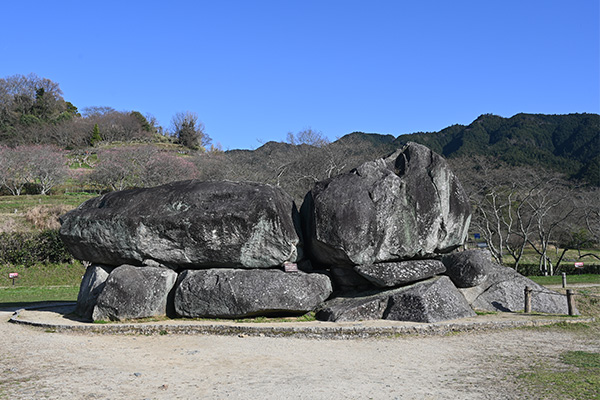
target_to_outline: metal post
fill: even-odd
[[[528,286],[526,286],[524,291],[525,297],[524,313],[531,313],[532,303],[532,289]]]
[[[562,274],[562,288],[566,288],[567,282],[566,274],[564,271]]]
[[[568,313],[569,316],[573,316],[574,314],[575,307],[574,306],[574,299],[573,292],[571,289],[567,289],[566,292],[567,297]]]

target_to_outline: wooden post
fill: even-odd
[[[531,313],[532,299],[532,289],[528,286],[526,286],[524,291],[525,297],[524,313]]]
[[[567,282],[566,274],[564,271],[562,274],[562,288],[566,288]]]
[[[574,299],[573,292],[571,289],[567,289],[566,291],[568,307],[568,315],[573,317],[575,308],[574,305]]]

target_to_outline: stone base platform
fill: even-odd
[[[163,335],[168,334],[191,335],[216,335],[290,337],[322,339],[385,338],[401,337],[408,335],[444,335],[461,332],[472,333],[483,331],[552,325],[558,323],[592,323],[594,318],[541,314],[503,313],[490,313],[473,317],[435,323],[421,323],[380,320],[345,322],[302,321],[282,322],[240,322],[224,320],[169,319],[144,322],[124,322],[103,324],[83,322],[74,315],[76,303],[50,303],[16,310],[0,310],[5,312],[15,311],[8,322],[26,325],[54,332],[66,333]]]

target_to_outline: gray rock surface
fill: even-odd
[[[487,279],[480,285],[470,288],[459,289],[474,309],[494,311],[511,312],[520,311],[524,309],[524,301],[525,297],[524,290],[527,286],[533,290],[532,297],[532,311],[553,314],[568,314],[568,309],[566,296],[546,288],[519,274],[510,268],[497,265],[497,271],[489,275]],[[579,313],[575,310],[575,314]]]
[[[424,146],[410,143],[386,158],[363,164],[351,172],[317,183],[307,195],[301,209],[306,245],[314,262],[325,265],[364,265],[417,258],[424,259],[436,254],[448,252],[462,244],[466,238],[470,217],[470,207],[468,199],[457,178],[449,169],[444,159]]]
[[[98,297],[104,288],[105,282],[112,271],[116,267],[95,264],[88,266],[80,285],[75,313],[85,319],[92,320],[92,314]]]
[[[475,286],[462,288],[459,289],[474,309],[509,312],[524,310],[524,289],[528,286],[533,290],[532,299],[532,311],[553,314],[568,314],[568,310],[566,296],[548,289],[536,283],[530,279],[518,273],[513,269],[492,262],[487,251],[474,250],[462,252],[466,254],[444,258],[446,264],[450,260],[455,259],[459,261],[459,267],[452,272],[453,267],[448,264],[447,273],[460,277],[464,284],[464,278],[470,276],[476,276],[479,283]],[[476,274],[472,274],[474,270],[478,270]],[[466,280],[470,282],[474,280],[470,278]],[[462,273],[456,274],[456,270]]]
[[[327,276],[322,274],[308,274],[300,271],[287,273],[279,270],[211,269],[209,270],[186,270],[180,276],[175,294],[175,308],[178,315],[185,317],[209,317],[230,318],[247,317],[261,315],[293,315],[302,314],[314,309],[332,293],[331,282]]]
[[[170,295],[177,280],[177,273],[169,269],[152,267],[140,267],[128,265],[123,265],[114,269],[109,275],[104,288],[98,297],[92,316],[94,320],[106,320],[117,321],[127,319],[132,319],[161,316],[166,316],[172,300]]]
[[[325,302],[316,313],[318,319],[330,321],[349,321],[379,319],[420,322],[434,322],[476,316],[464,297],[452,283],[448,277],[439,276],[407,286],[377,293],[372,293],[354,297],[339,297]]]
[[[316,318],[323,321],[342,322],[384,319],[385,314],[388,306],[390,293],[384,292],[365,292],[367,293],[358,294],[352,297],[347,297],[339,296],[327,301],[316,310]]]
[[[409,283],[433,277],[435,275],[443,273],[445,270],[444,264],[438,260],[409,260],[407,261],[378,263],[370,265],[361,265],[353,267],[355,271],[378,287],[395,287]]]
[[[176,182],[153,188],[112,192],[90,200],[61,217],[60,235],[67,248],[76,258],[109,265],[166,265],[174,269],[187,269],[221,267],[252,268],[269,268],[282,265],[286,261],[297,262],[300,243],[299,215],[292,198],[279,188],[268,185],[246,182],[204,182],[192,180]]]
[[[468,250],[449,254],[442,256],[442,261],[446,268],[445,275],[449,276],[453,283],[459,288],[467,288],[476,286],[482,283],[493,270],[495,264],[492,260],[491,255],[488,250]]]

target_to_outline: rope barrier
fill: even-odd
[[[552,291],[536,290],[532,289],[530,293],[542,293],[550,295],[565,296],[567,295],[556,292]],[[600,295],[595,295],[591,294],[572,291],[572,295],[583,296],[589,297],[600,298]]]

